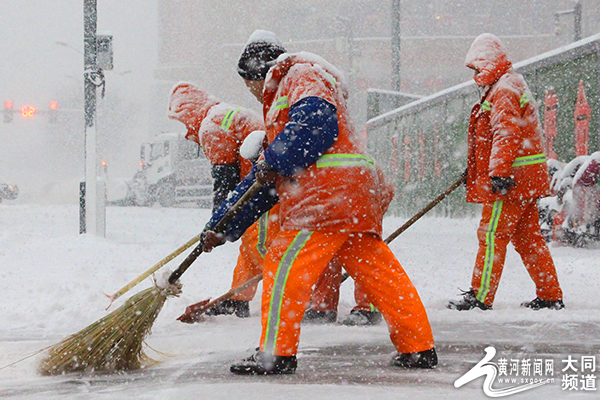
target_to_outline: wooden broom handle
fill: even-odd
[[[244,206],[248,204],[253,197],[261,190],[262,185],[256,181],[227,212],[219,222],[215,226],[213,230],[219,232],[241,211]],[[202,253],[202,243],[199,243],[170,276],[168,281],[171,284],[175,283],[181,276],[193,263]]]
[[[443,200],[451,193],[463,184],[466,180],[466,176],[461,175],[461,177],[437,197],[423,208],[416,214],[384,240],[387,245],[405,231],[418,220]],[[342,282],[346,280],[349,276],[346,271],[342,276]]]

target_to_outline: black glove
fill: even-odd
[[[206,230],[202,232],[200,241],[202,248],[203,252],[207,253],[211,252],[214,248],[224,244],[226,241],[224,236],[222,233],[218,233],[210,230]]]
[[[274,167],[273,167],[264,160],[260,160],[256,165],[256,172],[255,174],[257,182],[263,186],[265,186],[276,181],[278,174]]]
[[[462,174],[463,184],[467,185],[468,175],[468,167],[467,167]]]
[[[511,188],[517,186],[515,182],[512,177],[497,177],[493,176],[491,179],[491,188],[493,194],[499,193],[501,195],[506,195]]]

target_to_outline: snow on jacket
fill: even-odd
[[[198,130],[202,121],[203,121],[211,107],[219,103],[216,98],[196,85],[190,82],[180,81],[171,89],[167,114],[169,118],[174,119],[184,124],[188,129],[186,139],[198,142],[197,137]]]
[[[347,94],[341,73],[322,58],[310,53],[282,54],[267,75],[263,97],[263,107],[267,136],[270,144],[264,158],[273,163],[268,157],[279,134],[293,135],[284,129],[290,121],[290,112],[297,112],[298,105],[312,104],[311,99],[317,99],[319,104],[327,104],[334,107],[337,120],[336,137],[317,161],[301,168],[286,170],[285,166],[280,166],[277,187],[280,203],[280,221],[283,230],[314,230],[334,232],[370,232],[380,235],[382,218],[390,199],[390,186],[381,182],[373,160],[366,154],[362,144],[356,137],[356,133],[347,116],[345,98]],[[314,151],[308,146],[306,152]],[[301,145],[297,150],[303,150]]]
[[[168,113],[169,118],[175,119],[185,124],[188,129],[186,139],[194,141],[200,145],[212,166],[217,165],[238,164],[240,169],[240,179],[249,173],[252,163],[239,155],[239,150],[246,137],[255,130],[264,130],[264,124],[260,115],[251,110],[220,102],[214,97],[194,84],[187,82],[178,82],[171,91]]]
[[[549,180],[545,155],[543,138],[536,105],[532,95],[522,75],[514,73],[506,51],[500,41],[492,34],[482,34],[474,41],[467,55],[465,65],[478,71],[474,79],[478,85],[485,87],[481,101],[472,108],[468,137],[468,164],[467,201],[478,203],[509,199],[537,198],[549,195]],[[494,177],[512,177],[516,184],[506,195],[491,192],[491,178]]]
[[[240,155],[240,148],[244,141],[253,131],[264,130],[264,124],[261,117],[252,110],[230,105],[225,103],[221,103],[211,107],[201,124],[196,138],[194,138],[202,147],[205,154],[212,165],[221,165],[238,163],[240,167],[240,177],[243,178],[249,173],[252,166],[251,162]]]

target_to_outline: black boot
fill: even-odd
[[[433,368],[437,365],[438,361],[436,352],[434,348],[428,350],[420,352],[414,353],[399,353],[393,358],[391,363],[393,366],[407,368],[418,368],[429,369]]]
[[[302,320],[303,323],[318,324],[326,324],[335,323],[337,319],[337,312],[332,310],[328,311],[316,311],[312,309],[306,310]]]
[[[206,310],[205,314],[210,316],[223,315],[230,315],[235,313],[236,316],[240,318],[246,318],[250,316],[249,309],[249,301],[237,300],[232,300],[228,299]]]
[[[376,325],[380,323],[382,319],[382,315],[377,311],[355,310],[351,310],[350,315],[341,321],[341,325],[352,326],[363,326]]]
[[[485,304],[478,300],[477,299],[473,290],[469,290],[471,291],[463,292],[463,299],[459,301],[450,301],[447,306],[448,309],[453,309],[461,311],[466,310],[470,310],[474,308],[478,308],[482,310],[490,310],[493,308]]]
[[[288,374],[293,374],[297,367],[297,361],[296,356],[277,356],[269,355],[263,352],[259,351],[257,353],[235,364],[231,365],[230,370],[233,373],[237,375],[265,375]]]
[[[562,299],[556,300],[543,300],[537,297],[535,299],[529,302],[525,302],[521,303],[521,307],[530,308],[534,310],[539,310],[545,308],[555,310],[565,309],[565,306],[563,302]]]

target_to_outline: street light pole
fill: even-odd
[[[96,88],[102,81],[102,75],[97,66],[97,40],[96,36],[97,26],[97,0],[84,0],[84,108],[85,122],[84,126],[85,168],[85,185],[79,190],[84,195],[80,199],[80,233],[89,233],[105,237],[105,212],[104,191],[100,190],[101,196],[99,196],[96,145]]]
[[[392,31],[391,42],[392,84],[394,91],[401,91],[401,58],[400,60],[401,52],[401,31],[400,27],[401,15],[401,0],[392,0]]]
[[[575,4],[573,9],[561,11],[557,11],[555,14],[555,23],[558,30],[559,17],[563,15],[574,14],[574,41],[578,41],[582,39],[582,3],[578,0]]]
[[[582,5],[580,1],[577,1],[574,7],[574,41],[578,41],[582,39]]]

